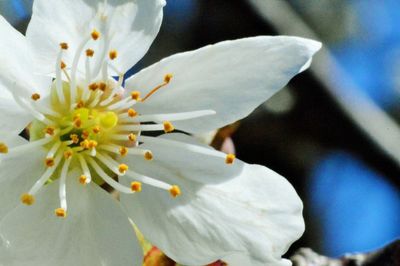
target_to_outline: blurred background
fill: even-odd
[[[287,87],[261,106],[249,117],[241,122],[232,137],[236,146],[237,156],[247,162],[266,165],[289,179],[303,199],[305,207],[306,231],[302,238],[292,247],[289,253],[301,246],[306,246],[326,255],[337,256],[352,252],[360,252],[375,249],[400,236],[400,74],[400,2],[396,0],[281,0],[167,0],[164,22],[160,34],[146,57],[131,70],[130,74],[171,54],[194,49],[224,40],[260,35],[294,35],[313,38],[322,41],[325,49],[316,56],[311,69],[293,79]],[[32,0],[0,0],[0,13],[21,32],[25,31],[31,12]]]

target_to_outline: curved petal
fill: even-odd
[[[26,97],[30,97],[32,93],[40,93],[44,95],[48,94],[48,90],[51,80],[50,78],[34,75],[34,66],[25,37],[11,26],[1,15],[0,17],[0,34],[2,38],[0,42],[0,92],[3,98],[6,91],[11,92],[15,90],[26,95]]]
[[[59,265],[63,266],[78,265],[110,265],[114,266],[141,265],[143,257],[141,248],[137,241],[133,227],[115,199],[96,185],[92,184],[85,187],[79,184],[76,177],[79,173],[77,171],[69,175],[67,183],[67,194],[69,207],[66,219],[56,217],[53,210],[58,207],[58,181],[44,187],[37,197],[36,203],[32,206],[26,206],[20,205],[3,218],[0,224],[0,231],[1,241],[0,254],[2,261],[8,265]]]
[[[193,133],[206,132],[223,126],[245,117],[257,107],[285,85],[295,75],[304,69],[315,52],[319,50],[322,45],[318,42],[302,38],[282,36],[275,37],[261,36],[257,37],[223,42],[202,48],[198,50],[175,55],[165,59],[143,70],[126,81],[126,87],[133,90],[140,90],[144,96],[153,88],[162,82],[163,75],[170,73],[174,75],[169,84],[155,93],[146,101],[136,106],[138,112],[144,114],[185,112],[211,109],[217,111],[216,115],[176,122],[174,124],[176,128]]]
[[[5,92],[1,95],[0,93],[0,129],[7,134],[9,134],[14,131],[18,131],[19,134],[33,119],[32,115],[27,111],[19,106],[14,100],[8,92]],[[2,137],[0,134],[0,138]],[[1,87],[0,90],[1,93]]]
[[[273,266],[282,264],[281,255],[285,253],[291,243],[300,237],[304,230],[304,224],[302,216],[302,203],[292,186],[281,176],[265,167],[258,165],[245,165],[240,176],[216,185],[202,185],[158,165],[153,165],[147,169],[149,174],[163,173],[166,181],[181,186],[182,195],[174,200],[164,191],[151,187],[144,187],[141,193],[130,195],[122,195],[121,200],[130,216],[147,239],[166,253],[171,258],[184,265],[203,265],[235,253],[245,254],[252,261],[251,265],[262,265]],[[123,182],[128,182],[127,177],[122,177]]]
[[[219,183],[236,176],[240,175],[244,164],[241,160],[237,160],[232,164],[225,164],[226,154],[215,150],[208,146],[201,143],[192,137],[178,133],[172,133],[163,135],[156,138],[150,138],[148,142],[146,137],[139,148],[152,151],[153,157],[153,161],[147,161],[142,157],[134,156],[130,156],[126,159],[129,165],[136,166],[135,170],[139,170],[141,174],[146,174],[146,165],[152,165],[156,164],[166,168],[178,175],[184,176],[194,181],[201,183]],[[164,173],[159,173],[152,178],[162,178]],[[139,165],[144,166],[139,168]]]
[[[143,57],[149,48],[159,31],[163,15],[162,8],[165,4],[165,0],[110,0],[106,1],[90,0],[54,0],[50,6],[47,0],[34,0],[33,15],[27,31],[27,37],[30,42],[37,57],[40,72],[46,74],[53,73],[60,48],[59,43],[68,42],[69,48],[64,54],[63,61],[70,67],[78,48],[95,28],[101,34],[99,40],[95,42],[90,40],[81,52],[82,53],[88,48],[95,49],[94,59],[98,66],[108,54],[109,50],[118,50],[118,57],[111,63],[118,72],[124,73]],[[78,67],[83,73],[85,69],[84,56],[81,56]]]

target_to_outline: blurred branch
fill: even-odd
[[[308,248],[303,248],[296,252],[291,258],[294,266],[400,266],[400,240],[398,240],[374,252],[359,254],[347,255],[339,259],[330,258],[325,256],[320,255]]]
[[[353,122],[383,151],[395,161],[398,167],[400,164],[400,147],[399,143],[400,137],[400,130],[399,125],[378,106],[359,88],[353,82],[349,76],[345,73],[326,47],[324,47],[315,57],[310,69],[333,97],[337,103]],[[319,39],[313,31],[304,22],[286,1],[281,1],[275,0],[271,1],[259,0],[247,0],[254,5],[256,10],[264,19],[268,21],[282,34],[295,35],[315,39]]]

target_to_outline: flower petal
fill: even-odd
[[[134,169],[141,171],[141,174],[146,174],[146,165],[151,165],[155,164],[160,165],[179,175],[184,176],[194,181],[201,183],[219,183],[239,175],[242,170],[244,163],[239,160],[235,160],[233,164],[225,164],[226,154],[215,150],[208,146],[201,143],[192,137],[180,133],[164,134],[156,138],[150,138],[148,142],[144,138],[144,144],[140,145],[139,148],[151,151],[154,157],[152,161],[145,161],[143,157],[133,156],[127,157],[128,165],[141,165],[140,169]],[[153,178],[162,178],[164,173],[160,172]]]
[[[165,0],[111,0],[107,1],[89,0],[54,0],[50,6],[47,0],[34,0],[33,15],[27,31],[27,36],[32,45],[34,51],[37,55],[39,71],[46,74],[53,73],[57,56],[60,50],[60,43],[65,42],[69,44],[69,49],[65,51],[63,60],[68,66],[72,65],[75,54],[81,43],[90,36],[91,32],[95,29],[100,33],[100,38],[96,41],[90,40],[81,52],[82,54],[88,47],[95,51],[94,59],[97,65],[108,55],[109,50],[118,50],[118,57],[110,63],[120,72],[124,73],[143,57],[156,37],[160,27],[163,15],[162,8],[165,4]],[[84,73],[85,67],[83,54],[78,67]],[[107,3],[106,8],[103,3]]]
[[[4,93],[0,95],[0,129],[6,133],[6,134],[10,134],[10,132],[15,131],[21,132],[33,119],[32,115],[27,111],[19,106],[14,100],[8,92],[4,91]],[[0,93],[2,90],[0,87]],[[2,136],[0,134],[0,139]]]
[[[20,205],[6,216],[0,223],[0,229],[2,244],[0,250],[0,255],[4,264],[11,265],[60,265],[64,266],[75,265],[118,265],[122,266],[129,265],[141,265],[143,257],[142,252],[135,235],[133,227],[115,199],[95,184],[84,186],[80,185],[76,179],[78,172],[74,171],[69,177],[67,183],[67,194],[69,206],[67,218],[59,218],[54,215],[54,209],[58,207],[58,181],[45,186],[38,195],[36,203],[31,206]]]
[[[304,230],[304,224],[302,216],[302,203],[292,186],[284,178],[267,168],[259,165],[245,165],[240,176],[216,185],[202,185],[157,164],[147,166],[149,175],[162,172],[166,181],[180,186],[182,193],[180,197],[173,199],[164,191],[151,187],[143,187],[142,192],[131,195],[122,195],[121,200],[130,216],[147,239],[166,253],[171,258],[184,265],[204,265],[234,253],[245,254],[251,261],[251,265],[280,265],[284,263],[281,259],[281,255],[285,253],[291,243],[300,237]],[[123,182],[128,182],[127,177],[122,177]]]
[[[217,111],[216,115],[176,122],[174,124],[176,128],[193,133],[206,132],[233,122],[246,116],[285,85],[295,75],[304,69],[315,52],[319,50],[322,45],[318,42],[302,38],[282,36],[274,37],[261,36],[233,41],[226,41],[190,52],[178,54],[165,59],[143,70],[127,80],[126,87],[132,90],[140,90],[144,96],[153,88],[162,82],[164,74],[172,73],[173,77],[169,84],[155,93],[145,102],[137,105],[136,110],[143,114],[164,113],[172,113],[211,109]]]
[[[6,91],[11,92],[18,91],[18,92],[26,95],[26,97],[30,97],[32,93],[40,93],[44,95],[48,94],[47,90],[51,80],[50,78],[34,75],[34,66],[25,37],[11,26],[1,15],[0,18],[0,34],[2,37],[0,44],[0,91],[3,98]]]

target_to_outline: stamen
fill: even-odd
[[[131,190],[136,192],[140,192],[142,189],[142,184],[140,182],[134,181],[132,182],[131,183]]]
[[[78,154],[78,159],[80,163],[82,171],[83,171],[83,175],[86,179],[85,180],[86,184],[90,183],[91,181],[91,174],[88,166],[86,161],[82,155],[80,154]]]
[[[125,174],[128,169],[129,169],[128,165],[124,164],[120,164],[118,168],[118,169],[120,173],[121,174]]]
[[[73,151],[70,149],[64,152],[64,157],[66,160],[71,158],[73,155]]]
[[[87,177],[85,175],[81,175],[79,178],[79,182],[83,185],[86,185],[87,183]]]
[[[115,189],[123,193],[130,194],[135,193],[131,189],[122,185],[118,182],[113,179],[114,178],[109,177],[95,161],[95,160],[89,157],[88,160],[89,164],[93,167],[97,174],[106,182]]]
[[[53,167],[55,163],[54,158],[46,158],[45,161],[45,165],[50,168],[51,167]]]
[[[141,101],[144,102],[146,100],[157,91],[168,84],[171,80],[173,76],[172,74],[169,74],[165,75],[164,79],[164,83],[156,87],[149,92]]]
[[[93,83],[89,85],[88,88],[89,90],[94,92],[95,91],[99,88],[99,87],[97,83]]]
[[[115,50],[111,50],[109,53],[109,57],[111,60],[115,60],[117,58],[118,54],[119,53]]]
[[[55,211],[55,215],[58,217],[62,218],[66,218],[66,210],[62,208],[57,208]]]
[[[31,99],[34,101],[37,101],[41,98],[40,94],[36,93],[34,93],[31,95]]]
[[[96,156],[96,158],[97,158],[105,165],[117,175],[122,175],[124,170],[124,168],[121,168],[120,170],[120,165],[112,159],[112,158],[105,154],[98,152]]]
[[[66,180],[69,167],[71,161],[71,157],[68,157],[68,159],[66,159],[62,168],[60,176],[59,191],[60,206],[61,207],[56,210],[56,214],[59,217],[66,217],[67,206],[66,193]],[[57,212],[58,209],[59,212]]]
[[[159,180],[143,175],[137,173],[130,170],[128,170],[126,174],[127,177],[131,178],[136,181],[138,181],[145,184],[161,189],[169,191],[173,186],[169,184]]]
[[[5,154],[7,154],[9,150],[8,147],[5,143],[1,142],[0,143],[0,153]]]
[[[61,69],[65,69],[67,65],[66,64],[65,62],[61,61],[60,66]]]
[[[151,151],[146,151],[144,155],[144,157],[145,159],[151,161],[149,160],[153,160],[153,155]]]
[[[128,153],[128,149],[126,147],[122,146],[119,148],[119,152],[122,157],[126,156]]]
[[[233,164],[233,163],[235,159],[235,155],[233,154],[227,154],[226,158],[225,160],[226,164]]]
[[[61,43],[60,44],[60,48],[64,50],[67,50],[69,47],[67,43],[63,42]]]
[[[49,158],[53,158],[55,153],[56,153],[60,146],[61,146],[61,142],[59,141],[57,141],[52,147],[48,153],[46,157]],[[47,163],[46,164],[47,166]]]
[[[137,140],[137,136],[134,134],[132,133],[128,135],[128,140],[132,142],[136,142]]]
[[[137,112],[133,109],[129,109],[127,113],[129,117],[135,117],[137,114]]]
[[[171,132],[175,130],[174,126],[168,121],[164,121],[163,124],[164,128],[164,132],[167,133]]]
[[[87,49],[86,52],[86,56],[89,57],[93,57],[94,55],[94,50],[90,49]]]
[[[61,69],[60,67],[62,62],[63,50],[64,49],[60,49],[60,50],[57,57],[55,69],[56,69],[56,89],[58,98],[61,104],[65,103],[65,98],[63,90],[61,73]]]
[[[163,124],[146,124],[144,125],[138,124],[136,125],[120,125],[116,127],[117,130],[122,131],[161,131],[165,130],[165,128]]]
[[[25,193],[25,195],[24,193],[21,197],[21,202],[24,204],[29,206],[34,204],[35,200],[34,196],[30,194]]]
[[[76,81],[76,76],[78,68],[78,64],[83,50],[86,45],[90,39],[90,37],[86,37],[88,38],[84,38],[78,47],[75,54],[73,61],[71,70],[71,74],[70,91],[71,103],[75,102],[76,95],[77,91]],[[93,31],[91,35],[94,40],[96,36],[97,36],[96,40],[100,35],[97,31]]]
[[[13,90],[12,95],[16,103],[21,107],[29,112],[38,120],[46,124],[51,124],[51,121],[48,119],[41,113],[36,110],[35,107],[27,103],[21,98],[16,94],[18,92],[14,91]]]
[[[134,91],[132,92],[131,93],[131,97],[132,99],[137,101],[141,100],[140,97],[140,92],[138,91]]]
[[[92,39],[96,41],[97,40],[100,38],[100,33],[95,29],[94,29],[91,34]]]
[[[99,85],[99,89],[103,92],[105,92],[107,88],[107,84],[104,82],[100,82]]]
[[[49,136],[54,136],[55,132],[56,128],[55,130],[55,127],[51,126],[47,126],[44,130],[44,133]]]
[[[50,138],[42,138],[42,139],[35,141],[30,142],[26,144],[15,147],[8,150],[9,155],[12,156],[18,155],[22,153],[24,153],[33,148],[44,145],[52,141],[54,139]]]
[[[197,118],[205,116],[217,114],[214,110],[198,110],[200,111],[186,112],[177,113],[163,114],[155,114],[135,116],[130,116],[129,113],[127,115],[123,114],[120,115],[120,118],[123,119],[128,117],[134,117],[134,119],[129,119],[129,121],[140,122],[156,122],[168,120],[169,121],[177,121],[190,119]]]
[[[70,137],[71,141],[72,139],[73,144],[78,144],[79,142],[79,138],[77,134],[71,134]]]
[[[181,191],[179,187],[180,186],[174,185],[173,185],[170,190],[169,190],[172,197],[176,198],[177,196],[181,195]]]
[[[92,130],[94,134],[96,134],[100,133],[101,129],[100,126],[95,126]]]

